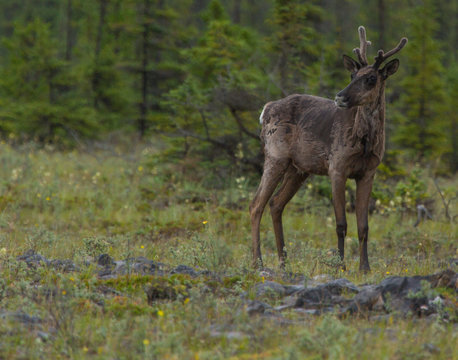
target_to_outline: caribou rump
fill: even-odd
[[[355,206],[357,222],[361,271],[370,271],[367,249],[368,235],[368,206],[375,172],[383,157],[385,145],[385,80],[398,70],[399,60],[393,59],[380,69],[380,65],[388,58],[402,49],[407,44],[407,38],[402,38],[397,47],[386,53],[382,50],[378,51],[374,64],[368,65],[366,50],[370,42],[366,40],[366,32],[364,26],[359,26],[360,47],[353,50],[358,57],[358,61],[343,54],[344,66],[351,74],[351,81],[348,86],[337,94],[334,101],[316,96],[294,94],[280,100],[269,102],[264,106],[260,118],[262,128],[260,137],[264,145],[264,169],[260,184],[250,206],[252,235],[253,257],[255,266],[262,267],[262,261],[260,243],[260,222],[265,206],[269,201],[280,264],[283,268],[286,257],[282,220],[282,214],[285,207],[309,175],[313,174],[330,176],[332,188],[332,196],[335,215],[339,254],[344,268],[344,242],[347,230],[345,207],[345,186],[347,178],[356,179],[356,201]],[[280,181],[279,190],[272,196]]]

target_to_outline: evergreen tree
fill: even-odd
[[[281,91],[285,95],[297,91],[303,92],[305,87],[307,70],[311,68],[311,64],[316,60],[320,53],[320,46],[318,33],[315,25],[321,20],[322,12],[321,8],[316,5],[312,2],[304,2],[300,0],[275,0],[274,11],[272,22],[276,29],[269,42],[271,43],[273,54],[276,59],[276,71],[278,74],[278,85]]]
[[[447,120],[445,116],[447,101],[444,78],[444,69],[441,63],[442,54],[440,44],[436,37],[436,33],[438,26],[434,3],[430,0],[426,0],[413,10],[410,22],[409,41],[405,54],[407,59],[406,65],[408,73],[402,81],[403,93],[400,99],[401,111],[397,116],[398,126],[394,135],[394,141],[403,148],[407,149],[418,158],[439,156],[450,150],[450,143],[447,136]]]
[[[263,66],[260,58],[258,37],[248,29],[232,23],[221,4],[218,0],[213,0],[203,16],[207,24],[206,30],[196,45],[182,54],[188,60],[187,71],[188,76],[185,82],[169,93],[167,104],[174,113],[174,127],[183,137],[186,152],[193,143],[193,139],[197,139],[194,150],[204,151],[207,156],[212,154],[204,150],[211,146],[220,148],[230,159],[248,163],[258,169],[260,168],[259,158],[259,140],[256,131],[257,121],[246,121],[246,117],[253,119],[251,111],[259,111],[263,102],[257,95],[258,89],[267,83],[264,75],[260,70]]]
[[[4,122],[12,131],[34,137],[41,141],[54,141],[64,138],[70,138],[78,134],[86,136],[94,135],[95,123],[95,114],[82,97],[75,93],[69,95],[65,90],[75,81],[68,69],[67,63],[59,59],[57,41],[51,37],[50,26],[37,19],[24,26],[17,22],[15,31],[12,37],[4,42],[8,52],[7,60],[3,68],[1,79],[1,91],[3,103],[1,115]]]

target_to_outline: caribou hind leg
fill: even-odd
[[[286,205],[297,192],[305,180],[308,176],[308,174],[298,173],[297,169],[294,166],[290,165],[284,176],[283,182],[280,188],[272,198],[269,203],[275,235],[277,250],[281,267],[284,268],[284,265],[287,254],[284,248],[284,236],[282,222],[282,214]]]
[[[286,171],[290,161],[288,160],[276,160],[266,159],[264,166],[264,170],[261,181],[254,198],[250,205],[250,211],[252,235],[253,255],[254,267],[262,267],[262,260],[260,244],[260,223],[264,209],[266,205]]]

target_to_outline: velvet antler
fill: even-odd
[[[360,26],[358,29],[360,41],[360,47],[358,48],[353,49],[353,52],[358,55],[359,62],[360,62],[362,66],[367,66],[368,64],[366,52],[367,50],[367,46],[372,44],[371,43],[371,42],[366,40],[366,31],[364,27]]]
[[[384,51],[380,49],[378,52],[377,56],[375,58],[375,62],[372,66],[376,69],[378,69],[381,64],[388,58],[398,52],[407,44],[408,40],[405,36],[400,41],[398,45],[387,53],[384,53]]]

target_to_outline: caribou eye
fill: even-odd
[[[366,83],[371,86],[372,86],[373,84],[374,86],[377,81],[377,77],[374,75],[372,75],[367,78],[366,79]]]

